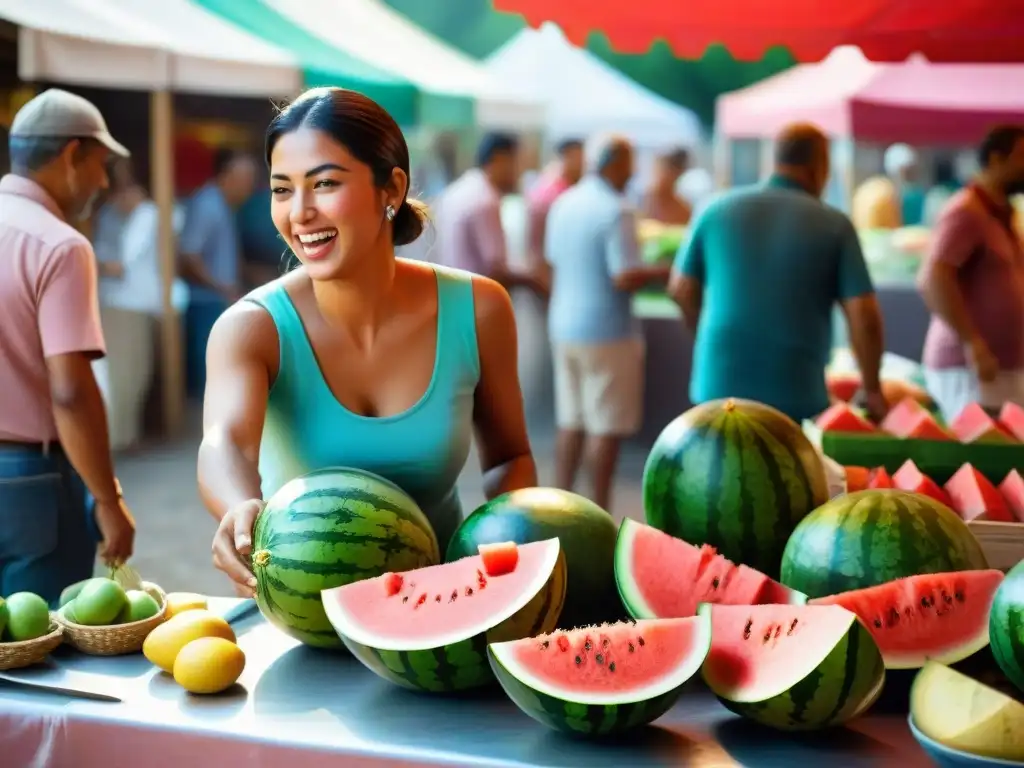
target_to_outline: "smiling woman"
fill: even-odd
[[[394,257],[394,247],[414,241],[422,233],[427,209],[408,197],[409,153],[399,126],[378,104],[355,91],[329,88],[312,90],[281,112],[269,126],[266,149],[271,178],[273,222],[302,266],[252,293],[221,316],[210,338],[203,441],[199,454],[199,480],[205,503],[220,523],[214,542],[214,562],[246,592],[255,583],[247,564],[253,523],[265,500],[289,480],[317,468],[348,466],[371,471],[396,483],[413,497],[431,520],[443,551],[462,514],[455,483],[466,461],[474,428],[489,497],[536,484],[536,472],[526,432],[517,372],[515,321],[507,292],[493,281],[463,272]]]

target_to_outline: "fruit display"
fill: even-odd
[[[511,700],[526,714],[550,728],[574,734],[604,735],[633,729],[648,724],[665,714],[677,701],[685,684],[702,668],[712,643],[710,615],[686,618],[653,620],[594,626],[489,645],[489,655],[495,676]]]
[[[648,524],[696,545],[709,544],[732,562],[743,563],[774,578],[778,575],[780,557],[791,532],[804,517],[830,497],[823,461],[797,424],[774,408],[747,400],[731,399],[713,401],[694,407],[668,424],[654,443],[643,471],[643,507]]]
[[[933,413],[928,410],[913,398],[908,397],[900,401],[891,409],[881,423],[881,430],[899,438],[910,439],[942,441],[951,441],[956,438],[945,428],[939,424]]]
[[[964,522],[948,507],[926,496],[898,490],[868,490],[837,497],[815,510],[801,522],[791,536],[783,554],[780,582],[813,598],[874,586],[908,576],[966,570],[986,570],[988,565],[978,541]]]
[[[928,662],[916,676],[911,689],[910,704],[912,722],[926,736],[947,747],[974,755],[1001,760],[1024,761],[1024,704],[958,671],[936,662]],[[962,760],[960,764],[981,764],[973,761]]]
[[[847,493],[852,493],[863,490],[874,489],[892,489],[894,485],[891,477],[883,466],[870,468],[858,466],[844,466]]]
[[[826,384],[830,397],[834,400],[842,402],[849,402],[855,399],[862,388],[862,380],[860,374],[855,371],[831,371],[826,373]],[[883,394],[888,402],[898,402],[907,397],[912,398],[926,407],[931,407],[934,401],[924,388],[914,383],[898,379],[883,377],[880,383]]]
[[[1009,505],[1000,492],[985,476],[970,464],[966,463],[942,486],[950,500],[950,505],[965,521],[984,520],[999,522],[1015,522],[1016,518],[1010,511]]]
[[[1011,443],[1016,441],[1012,434],[986,412],[982,406],[976,403],[970,403],[962,410],[950,424],[949,428],[953,435],[962,443]]]
[[[875,586],[810,600],[810,605],[840,605],[855,614],[871,634],[881,653],[887,669],[918,669],[929,660],[951,663],[962,661],[990,644],[989,616],[994,596],[1004,577],[999,570],[981,570],[911,576]]]
[[[43,598],[31,592],[18,592],[0,599],[0,642],[23,642],[36,639],[49,633],[50,625],[49,606]]]
[[[803,602],[806,598],[759,572],[744,565],[736,565],[707,545],[695,546],[627,517],[621,524],[616,549],[615,570],[620,596],[633,619],[679,618],[696,615],[700,603],[747,605]]]
[[[1018,441],[1024,442],[1024,407],[1015,403],[1009,402],[1004,404],[999,413],[998,420],[1000,427]]]
[[[991,609],[989,631],[992,654],[1001,670],[1020,692],[1024,693],[1024,560],[1009,572],[997,591]]]
[[[700,610],[711,615],[711,648],[703,667],[703,679],[725,707],[742,716],[772,728],[788,731],[815,730],[845,723],[866,711],[880,695],[885,679],[885,666],[880,652],[869,632],[853,613],[840,606],[786,605],[748,606],[711,605]]]
[[[530,488],[503,494],[484,504],[469,515],[453,535],[446,554],[446,561],[450,562],[476,555],[481,545],[511,541],[521,545],[558,537],[569,574],[565,602],[558,626],[565,629],[616,621],[625,617],[617,592],[614,567],[617,526],[609,514],[591,501],[575,493],[549,488]]]
[[[1024,477],[1014,468],[1004,478],[997,488],[1007,505],[1009,511],[1017,521],[1024,522]]]
[[[452,562],[399,573],[391,573],[325,591],[322,599],[329,621],[348,649],[369,669],[393,683],[417,690],[440,692],[463,690],[485,686],[494,680],[486,655],[487,643],[517,640],[549,632],[556,627],[566,594],[566,563],[557,538],[517,546],[514,570],[496,575],[487,574],[484,556],[474,555]]]
[[[860,433],[877,433],[879,429],[861,415],[846,402],[838,402],[831,406],[816,419],[816,424],[822,431],[829,432]]]
[[[252,564],[257,583],[256,598],[262,612],[269,622],[307,645],[340,649],[341,642],[325,615],[320,591],[388,573],[404,571],[439,563],[438,541],[427,519],[412,498],[384,478],[359,470],[339,468],[314,472],[286,483],[267,503],[254,526]]]

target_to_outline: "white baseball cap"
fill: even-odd
[[[119,157],[130,157],[130,152],[112,137],[98,108],[85,98],[57,88],[51,88],[39,94],[23,105],[14,118],[9,132],[12,137],[38,138],[95,139]]]

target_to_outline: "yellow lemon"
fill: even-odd
[[[245,653],[234,643],[219,637],[204,637],[188,643],[178,653],[173,666],[173,673],[175,681],[189,692],[196,694],[211,694],[220,693],[235,683],[243,671],[245,664]]]
[[[169,618],[185,611],[197,609],[207,609],[208,605],[206,596],[200,594],[187,592],[174,592],[167,594],[166,599],[167,608],[166,617]]]
[[[156,666],[169,673],[173,672],[175,660],[182,648],[189,643],[200,638],[215,637],[234,643],[236,639],[234,632],[223,618],[206,610],[195,609],[178,614],[155,628],[146,638],[143,645],[143,652],[146,658]]]

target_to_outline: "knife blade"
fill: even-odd
[[[112,695],[99,692],[61,686],[29,680],[4,672],[0,672],[0,680],[14,685],[48,692],[73,698],[111,703],[123,703],[122,699]]]
[[[233,606],[224,613],[222,617],[229,625],[234,624],[246,618],[258,610],[258,605],[254,599],[248,598]]]

